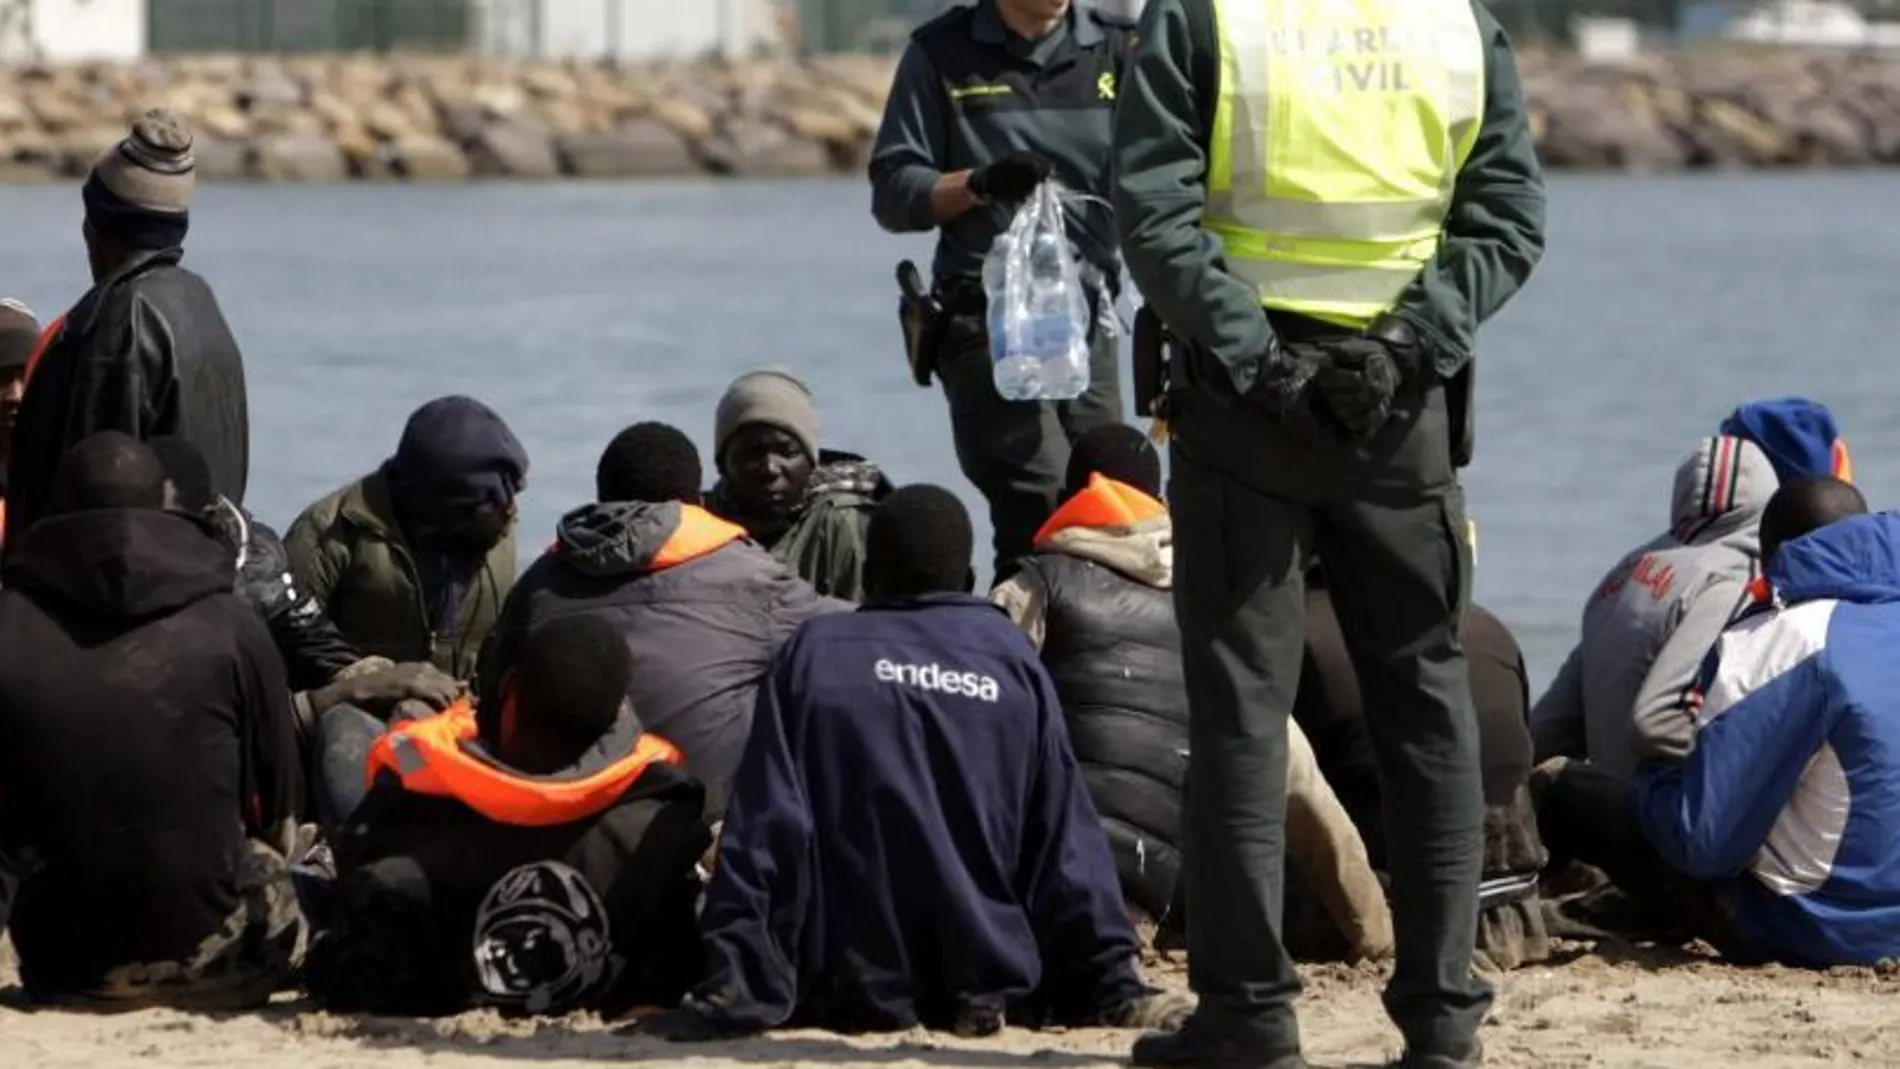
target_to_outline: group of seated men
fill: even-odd
[[[970,518],[946,490],[892,485],[862,458],[822,451],[811,393],[789,374],[769,369],[741,377],[718,405],[713,491],[688,436],[666,424],[636,423],[613,438],[596,467],[596,500],[573,509],[517,582],[513,529],[528,456],[498,414],[465,396],[424,404],[379,469],[306,509],[283,540],[213,488],[204,460],[184,441],[98,433],[62,457],[46,515],[11,538],[0,574],[0,882],[26,989],[38,999],[99,1005],[252,1006],[295,979],[335,1009],[439,1014],[482,1003],[526,1013],[667,1006],[677,1035],[727,1035],[800,1022],[857,1031],[925,1025],[978,1036],[1010,1022],[1172,1027],[1191,1007],[1142,980],[1136,924],[1153,921],[1166,947],[1183,923],[1186,713],[1159,456],[1138,430],[1105,426],[1076,444],[1063,503],[987,598],[975,596]],[[1482,734],[1488,807],[1481,952],[1503,969],[1545,954],[1544,856],[1597,864],[1630,895],[1735,955],[1822,964],[1891,953],[1885,882],[1857,852],[1886,824],[1880,709],[1884,600],[1900,581],[1887,527],[1843,480],[1781,469],[1806,410],[1746,407],[1684,467],[1675,528],[1605,581],[1598,598],[1680,596],[1636,667],[1570,664],[1532,716],[1522,656],[1497,619],[1476,609],[1465,634]],[[1290,734],[1288,941],[1301,956],[1375,959],[1391,954],[1378,787],[1349,656],[1329,610],[1320,560],[1308,599],[1309,648]],[[1765,577],[1664,558],[1761,531]],[[1641,756],[1613,765],[1598,694],[1625,679],[1623,740]],[[1705,617],[1716,619],[1702,655],[1660,653]],[[1602,623],[1593,603],[1579,659],[1628,625]],[[1647,692],[1677,695],[1637,716]]]
[[[1818,967],[1871,963],[1900,954],[1900,877],[1889,847],[1899,830],[1900,664],[1891,653],[1900,636],[1900,521],[1892,514],[1869,514],[1831,415],[1810,401],[1787,399],[1744,405],[1687,456],[1677,471],[1671,528],[1626,556],[1606,576],[1585,606],[1581,641],[1532,715],[1538,761],[1531,783],[1538,822],[1555,870],[1574,866],[1609,883],[1569,880],[1582,890],[1557,909],[1564,925],[1672,941],[1701,940],[1732,960]]]
[[[975,596],[969,516],[946,490],[892,485],[862,458],[821,450],[811,393],[783,371],[743,375],[718,405],[714,490],[687,435],[660,423],[634,424],[610,441],[596,469],[596,499],[563,516],[551,545],[515,580],[514,519],[529,460],[499,415],[474,399],[445,396],[415,411],[386,463],[304,511],[283,539],[213,488],[204,459],[184,440],[91,435],[62,457],[46,516],[14,534],[0,571],[0,869],[25,988],[38,999],[99,1005],[251,1006],[298,978],[327,1006],[382,1012],[441,1013],[483,1003],[528,1012],[672,1005],[684,1033],[727,1034],[801,1021],[854,1030],[923,1024],[978,1035],[1010,1022],[1169,1027],[1191,1007],[1142,981],[1136,924],[1158,923],[1163,943],[1182,926],[1186,710],[1171,599],[1171,535],[1155,448],[1133,427],[1107,426],[1077,444],[1066,501],[989,598]],[[1288,925],[1307,954],[1372,959],[1391,953],[1375,781],[1343,644],[1318,610],[1289,783],[1298,886]],[[1496,794],[1504,868],[1534,877],[1542,856],[1522,793],[1529,769],[1522,662],[1508,635],[1482,614],[1473,621],[1474,685],[1502,696],[1484,704],[1509,771]],[[1519,961],[1536,919],[1520,892],[1489,903],[1516,916],[1504,963]]]

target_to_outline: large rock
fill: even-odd
[[[194,138],[193,151],[197,181],[204,183],[220,183],[240,181],[250,177],[248,166],[250,153],[244,142],[201,133]]]
[[[411,181],[430,182],[458,181],[468,178],[471,172],[469,160],[457,147],[442,138],[424,135],[411,135],[393,142],[386,147],[388,158],[395,173]]]
[[[633,177],[679,177],[701,174],[705,169],[691,145],[665,124],[649,119],[637,119],[624,124],[612,133],[603,135],[562,135],[555,140],[563,168],[567,173],[586,178]]]
[[[469,146],[469,158],[475,175],[526,179],[547,179],[560,176],[560,167],[550,134],[538,124],[519,121],[496,122],[481,130]]]
[[[834,156],[828,146],[792,135],[780,127],[767,123],[739,120],[728,123],[721,135],[702,147],[713,169],[719,172],[743,176],[809,177],[830,174],[835,170]]]
[[[264,137],[254,145],[251,170],[255,177],[267,182],[338,182],[348,177],[349,171],[344,155],[335,141],[323,134],[281,134]]]

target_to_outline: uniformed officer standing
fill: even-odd
[[[1185,352],[1171,363],[1176,588],[1191,711],[1189,969],[1201,1006],[1185,1030],[1137,1042],[1135,1064],[1303,1066],[1292,1005],[1300,983],[1278,940],[1283,874],[1285,732],[1301,666],[1304,563],[1320,555],[1363,692],[1384,789],[1398,959],[1385,1001],[1407,1044],[1402,1067],[1478,1065],[1477,1028],[1492,995],[1470,970],[1481,859],[1481,791],[1477,731],[1458,634],[1471,580],[1464,505],[1455,470],[1469,452],[1469,366],[1475,330],[1519,289],[1542,254],[1545,193],[1514,60],[1504,33],[1479,0],[1149,0],[1118,108],[1116,213],[1132,277]]]
[[[934,293],[945,311],[935,342],[935,368],[948,400],[957,457],[964,473],[989,502],[999,580],[1030,550],[1033,534],[1057,506],[1072,442],[1091,429],[1123,418],[1115,345],[1097,331],[1091,358],[1091,386],[1075,401],[1058,403],[1005,401],[994,388],[981,280],[982,263],[996,235],[1007,228],[1020,202],[1051,174],[1069,189],[1102,199],[1069,201],[1067,214],[1071,241],[1113,286],[1120,276],[1116,230],[1107,204],[1113,109],[1131,23],[1067,0],[979,0],[975,5],[954,8],[917,29],[900,63],[870,161],[874,215],[883,228],[897,233],[941,229],[934,261]]]

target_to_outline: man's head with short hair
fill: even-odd
[[[502,717],[505,728],[497,744],[496,756],[511,766],[531,774],[549,774],[570,767],[613,728],[625,702],[632,672],[631,653],[619,631],[597,616],[579,614],[558,618],[533,631],[524,644],[510,675],[513,714]]]
[[[1116,423],[1098,427],[1086,433],[1074,443],[1066,475],[1065,496],[1072,496],[1087,488],[1090,476],[1098,474],[1129,486],[1157,499],[1162,495],[1162,474],[1160,457],[1147,435],[1126,424]]]
[[[599,502],[634,502],[658,504],[676,501],[694,503],[699,500],[703,476],[700,457],[690,438],[677,428],[660,422],[642,422],[623,429],[609,444],[597,464],[596,493]]]
[[[162,464],[146,444],[122,432],[104,431],[77,442],[62,457],[57,470],[49,504],[49,515],[97,509],[160,509],[164,507],[166,479]]]
[[[167,507],[194,514],[206,512],[212,508],[217,499],[207,462],[201,451],[184,438],[174,435],[153,438],[147,443],[164,471],[167,487]]]
[[[1768,564],[1782,545],[1843,519],[1868,513],[1867,503],[1860,491],[1850,483],[1828,476],[1815,476],[1796,479],[1781,486],[1765,507],[1760,523],[1761,554],[1764,565]]]
[[[867,595],[871,600],[890,600],[936,593],[969,592],[974,584],[971,563],[974,541],[970,516],[953,493],[934,485],[920,484],[899,488],[875,508],[867,533],[864,578]]]

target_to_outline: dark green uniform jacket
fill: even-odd
[[[490,551],[461,599],[455,628],[442,627],[430,619],[413,555],[402,539],[384,476],[379,471],[311,505],[292,525],[285,542],[296,581],[313,591],[344,636],[362,653],[402,662],[428,661],[460,680],[473,677],[483,642],[492,630],[515,577],[516,558],[513,531]]]
[[[1021,150],[1037,153],[1053,163],[1053,176],[1069,189],[1104,199],[1071,202],[1067,213],[1071,240],[1112,281],[1119,277],[1116,230],[1106,200],[1110,187],[1112,118],[1132,24],[1076,2],[1057,31],[1034,43],[1009,32],[992,0],[980,0],[975,5],[955,7],[917,29],[900,62],[869,164],[875,218],[891,232],[922,232],[938,227],[929,193],[941,175],[979,167]],[[999,203],[975,208],[943,224],[933,269],[938,280],[975,281],[994,237],[1009,225],[1017,206]]]
[[[1133,62],[1121,88],[1115,130],[1119,167],[1114,202],[1130,274],[1148,303],[1176,334],[1211,352],[1232,374],[1237,391],[1251,389],[1273,330],[1252,286],[1225,271],[1218,239],[1200,229],[1212,118],[1219,92],[1219,45],[1211,0],[1147,0]],[[1543,251],[1545,197],[1542,176],[1514,59],[1506,34],[1483,4],[1473,1],[1479,28],[1491,41],[1485,72],[1484,118],[1477,141],[1459,177],[1437,256],[1400,300],[1396,311],[1429,343],[1440,379],[1451,377],[1470,359],[1477,326],[1500,308],[1523,284]]]

